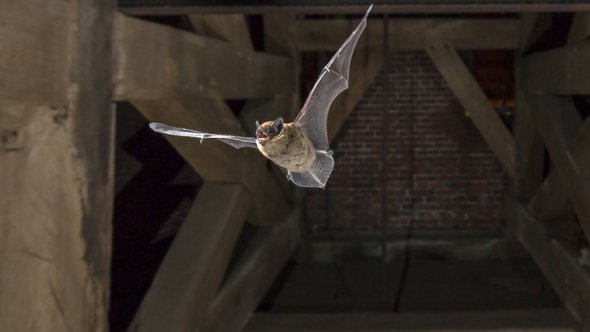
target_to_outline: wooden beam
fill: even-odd
[[[206,139],[202,144],[197,140],[188,138],[172,136],[164,136],[168,140],[201,177],[208,181],[243,183],[250,194],[253,204],[254,214],[248,221],[258,224],[277,224],[289,210],[289,206],[278,185],[266,167],[266,159],[257,151],[253,149],[247,149],[237,150],[221,142]],[[163,122],[171,125],[185,127],[207,132],[212,132],[237,135],[244,135],[237,119],[224,101],[218,98],[198,98],[180,95],[169,100],[137,101],[131,101],[148,120],[155,122]]]
[[[544,18],[552,16],[530,13],[521,14],[520,46],[514,59],[515,93],[515,107],[512,128],[515,144],[516,176],[512,180],[510,192],[510,196],[525,204],[529,202],[532,196],[542,183],[544,175],[544,148],[542,140],[538,132],[523,88],[522,77],[522,65],[523,55],[532,43],[539,37],[540,33],[550,26]]]
[[[0,73],[0,100],[9,103],[27,103],[37,105],[66,105],[68,101],[67,89],[68,41],[65,37],[68,33],[68,3],[61,1],[49,1],[35,0],[24,3],[16,2],[4,2],[0,11]]]
[[[435,40],[431,40],[427,49],[428,54],[447,82],[457,98],[466,111],[470,113],[472,119],[475,125],[484,139],[498,158],[508,173],[512,176],[516,175],[515,160],[515,143],[509,131],[495,111],[484,93],[464,63],[455,49],[448,43]]]
[[[288,58],[256,52],[244,51],[236,48],[229,43],[137,19],[119,15],[117,20],[116,40],[118,53],[118,64],[116,72],[116,100],[150,100],[168,98],[178,93],[206,96],[216,96],[227,99],[256,98],[272,96],[280,92],[295,90],[292,63]]]
[[[520,36],[519,53],[522,54],[526,52],[532,45],[545,31],[551,27],[553,21],[553,17],[552,13],[538,13],[528,12],[526,13],[521,13],[520,18],[521,23]]]
[[[119,5],[124,12],[134,15],[185,15],[197,13],[209,14],[214,13],[221,13],[228,14],[232,13],[251,14],[282,13],[315,14],[361,14],[365,12],[369,1],[359,5],[351,3],[340,3],[336,6],[333,0],[321,2],[317,1],[304,3],[300,0],[285,1],[270,3],[261,0],[251,1],[237,0],[220,3],[207,1],[199,3],[189,0],[122,0]],[[527,2],[515,2],[479,0],[457,2],[459,1],[440,1],[393,0],[386,2],[381,2],[373,11],[379,14],[388,13],[397,15],[402,14],[418,14],[422,15],[443,14],[455,15],[459,14],[492,13],[500,14],[526,12],[573,12],[590,10],[590,5],[582,0],[564,2],[560,1],[542,0]]]
[[[296,37],[296,16],[292,13],[277,13],[273,14],[266,14],[263,16],[264,32],[264,39],[265,51],[269,53],[281,55],[289,57],[292,61],[293,65],[292,69],[294,74],[296,90],[283,96],[290,99],[290,103],[284,105],[285,108],[282,111],[282,116],[290,121],[294,120],[298,113],[301,107],[300,94],[300,84],[299,75],[301,71],[301,61],[300,50],[295,42]]]
[[[590,195],[590,176],[573,157],[570,143],[566,139],[568,132],[576,132],[579,127],[581,120],[572,101],[566,98],[528,93],[527,97],[531,105],[537,126],[540,132],[561,182],[572,204],[576,214],[587,238],[590,238]]]
[[[112,49],[113,17],[116,6],[114,1],[51,1],[3,2],[0,18],[0,73],[2,84],[0,117],[8,116],[20,122],[21,127],[13,127],[22,144],[10,147],[0,146],[0,250],[0,327],[1,331],[42,330],[49,331],[108,331],[108,304],[110,286],[111,236],[114,178],[114,143],[115,125],[112,104]],[[2,118],[0,128],[7,124]],[[64,67],[69,75],[64,76]]]
[[[252,313],[264,296],[300,241],[300,211],[294,210],[290,216],[279,226],[271,230],[262,230],[252,241],[252,245],[243,255],[244,260],[238,263],[210,307],[204,324],[200,327],[199,331],[239,331],[246,324]]]
[[[249,30],[245,16],[239,14],[215,15],[203,15],[196,14],[188,16],[191,23],[196,33],[204,36],[216,38],[228,42],[237,48],[249,52],[253,52],[254,50],[250,36]]]
[[[547,93],[569,95],[582,94],[580,95],[590,94],[590,77],[584,73],[590,73],[590,40],[584,40],[584,41],[551,50],[531,54],[525,57],[523,65],[523,73],[527,78],[524,83],[528,90],[543,93]]]
[[[571,25],[570,30],[568,36],[568,44],[574,44],[590,37],[590,11],[585,12],[581,12],[575,13],[574,19]]]
[[[389,25],[390,36],[388,41],[391,50],[420,50],[427,47],[429,37],[435,35],[448,43],[457,49],[517,49],[519,42],[519,20],[515,19],[391,19]],[[320,19],[316,20],[302,20],[297,22],[296,31],[297,46],[302,50],[337,50],[342,43],[357,25],[357,21],[346,19]],[[375,47],[381,47],[383,43],[383,29],[381,20],[369,20],[364,34],[358,43],[367,43]]]
[[[590,329],[590,289],[590,275],[586,267],[580,265],[578,259],[580,253],[573,248],[569,247],[564,243],[547,237],[546,231],[541,224],[530,216],[523,207],[518,205],[513,207],[515,213],[519,221],[519,238],[521,243],[529,252],[552,286],[555,291],[570,311],[581,323],[584,331]]]
[[[198,194],[184,222],[157,273],[138,311],[129,331],[194,331],[201,324],[207,309],[217,292],[247,213],[249,202],[247,193],[242,186],[234,184],[222,184],[205,182]]]
[[[530,208],[535,219],[540,221],[566,219],[572,216],[572,208],[566,194],[566,189],[561,182],[559,173],[554,167],[551,171],[531,201],[529,208]],[[574,144],[572,156],[573,160],[580,168],[581,172],[588,176],[587,170],[590,169],[590,158],[587,152],[590,148],[590,120],[586,120],[579,130],[576,136],[574,130],[563,132],[564,138],[568,145]],[[576,122],[577,118],[573,117]]]
[[[351,64],[349,88],[340,96],[335,100],[328,115],[328,137],[331,142],[334,139],[350,115],[354,110],[366,91],[372,83],[377,75],[381,70],[383,66],[383,54],[382,47],[370,47],[366,44],[356,48]]]
[[[562,309],[537,309],[533,310],[525,310],[470,312],[418,313],[343,313],[315,314],[297,313],[279,314],[255,314],[243,332],[293,332],[297,331],[322,332],[337,331],[342,332],[397,331],[401,332],[410,331],[430,331],[434,332],[451,331],[505,331],[523,331],[572,332],[577,331],[577,325],[575,321],[567,311]]]
[[[525,93],[520,85],[520,79],[517,75],[516,92],[516,107],[514,112],[513,125],[513,132],[515,144],[516,175],[513,181],[513,195],[521,202],[528,203],[543,181],[544,175],[544,146],[540,135],[537,130]]]

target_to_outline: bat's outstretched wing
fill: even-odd
[[[342,45],[322,71],[294,123],[304,129],[306,133],[311,140],[316,150],[325,151],[329,150],[329,143],[327,133],[327,121],[329,108],[335,98],[343,91],[348,88],[349,70],[351,60],[356,44],[366,25],[368,15],[372,8],[371,5],[360,23],[348,38]]]
[[[247,137],[227,135],[211,134],[183,128],[174,127],[159,123],[150,123],[149,125],[151,129],[159,133],[176,136],[190,137],[197,138],[201,139],[201,140],[210,138],[219,140],[238,149],[243,148],[257,148],[256,142],[255,138],[251,137]]]

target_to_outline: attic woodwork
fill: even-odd
[[[520,25],[519,20],[515,19],[394,19],[389,20],[389,38],[388,42],[390,50],[413,50],[427,48],[428,40],[432,35],[453,45],[456,49],[514,49],[518,47],[519,40],[518,33]],[[296,21],[296,42],[301,50],[336,50],[340,45],[341,41],[346,39],[356,24],[354,20],[340,19],[317,19],[317,20]],[[365,34],[359,41],[359,47],[364,43],[380,48],[383,44],[383,22],[369,19]],[[482,34],[486,34],[486,38],[481,38]]]
[[[427,51],[430,57],[450,86],[459,101],[464,108],[471,116],[475,125],[483,137],[490,146],[504,167],[511,176],[515,176],[515,154],[514,139],[498,115],[491,106],[486,96],[483,92],[462,60],[453,46],[446,42],[442,42],[438,39],[429,41]]]

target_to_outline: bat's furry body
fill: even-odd
[[[291,123],[284,123],[282,118],[266,122],[261,125],[257,124],[256,137],[247,137],[227,135],[212,134],[155,123],[151,123],[149,127],[158,132],[171,135],[193,137],[202,139],[211,138],[220,140],[236,148],[256,148],[266,157],[282,168],[287,174],[288,179],[297,185],[303,187],[324,187],[334,166],[334,162],[329,146],[327,131],[327,117],[330,106],[335,98],[344,90],[348,88],[349,67],[353,52],[357,42],[366,25],[367,16],[371,10],[371,5],[357,27],[324,68],[309,95],[297,118]]]
[[[266,157],[271,160],[276,164],[291,172],[302,172],[310,170],[316,158],[316,153],[312,143],[302,130],[296,127],[293,123],[288,124],[284,124],[282,131],[271,139],[265,142],[257,141],[258,150]],[[262,124],[261,127],[273,125],[271,121]]]

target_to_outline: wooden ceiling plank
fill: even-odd
[[[515,176],[516,172],[515,163],[515,142],[509,131],[491,105],[488,99],[467,67],[463,62],[456,50],[446,42],[435,41],[439,38],[432,38],[426,51],[447,82],[457,98],[466,111],[470,114],[475,125],[484,139],[489,145],[491,149],[511,176]]]
[[[253,14],[280,13],[315,14],[361,14],[365,12],[369,2],[359,5],[347,5],[335,6],[333,0],[328,4],[317,2],[311,5],[281,1],[281,5],[274,3],[246,3],[242,1],[231,4],[226,2],[216,5],[207,5],[187,4],[175,6],[170,6],[169,0],[165,3],[156,4],[153,0],[148,3],[137,3],[137,0],[126,0],[119,4],[122,11],[132,15],[185,15],[197,13],[209,14],[218,13],[230,14],[230,13]],[[433,2],[418,4],[415,0],[404,3],[399,0],[394,0],[394,4],[381,3],[373,12],[381,14],[387,13],[400,15],[401,14],[472,14],[476,13],[499,14],[527,12],[567,12],[586,11],[590,10],[590,5],[580,0],[576,2],[555,2],[541,1],[521,3],[508,3],[504,0],[500,3],[495,3],[488,1],[483,1],[475,5],[471,2],[467,3],[456,3]]]
[[[211,38],[202,37],[192,33],[118,14],[117,19],[116,41],[118,54],[118,64],[116,70],[116,97],[117,101],[166,98],[178,93],[206,96],[215,95],[225,99],[259,98],[272,96],[279,92],[295,90],[294,77],[291,60],[285,57],[242,50],[226,42]]]
[[[519,37],[520,21],[516,19],[391,19],[389,25],[390,36],[388,41],[391,50],[420,50],[426,47],[429,36],[434,33],[457,49],[517,49],[519,44]],[[302,50],[337,50],[341,44],[353,30],[358,22],[348,19],[321,19],[319,20],[301,20],[296,23],[296,37],[298,47]],[[369,19],[365,34],[359,43],[367,43],[376,47],[383,45],[383,32],[381,20],[373,20]],[[481,38],[483,34],[487,38]]]
[[[210,304],[217,292],[247,213],[249,202],[248,192],[240,185],[205,182],[201,188],[186,218],[165,257],[142,303],[130,328],[131,331],[180,331],[193,332],[201,323]]]
[[[233,272],[224,284],[210,307],[204,324],[200,327],[199,331],[239,331],[245,325],[300,241],[300,212],[295,208],[289,217],[280,225],[271,230],[262,230],[252,241],[252,245],[244,254],[244,259],[235,267]]]

